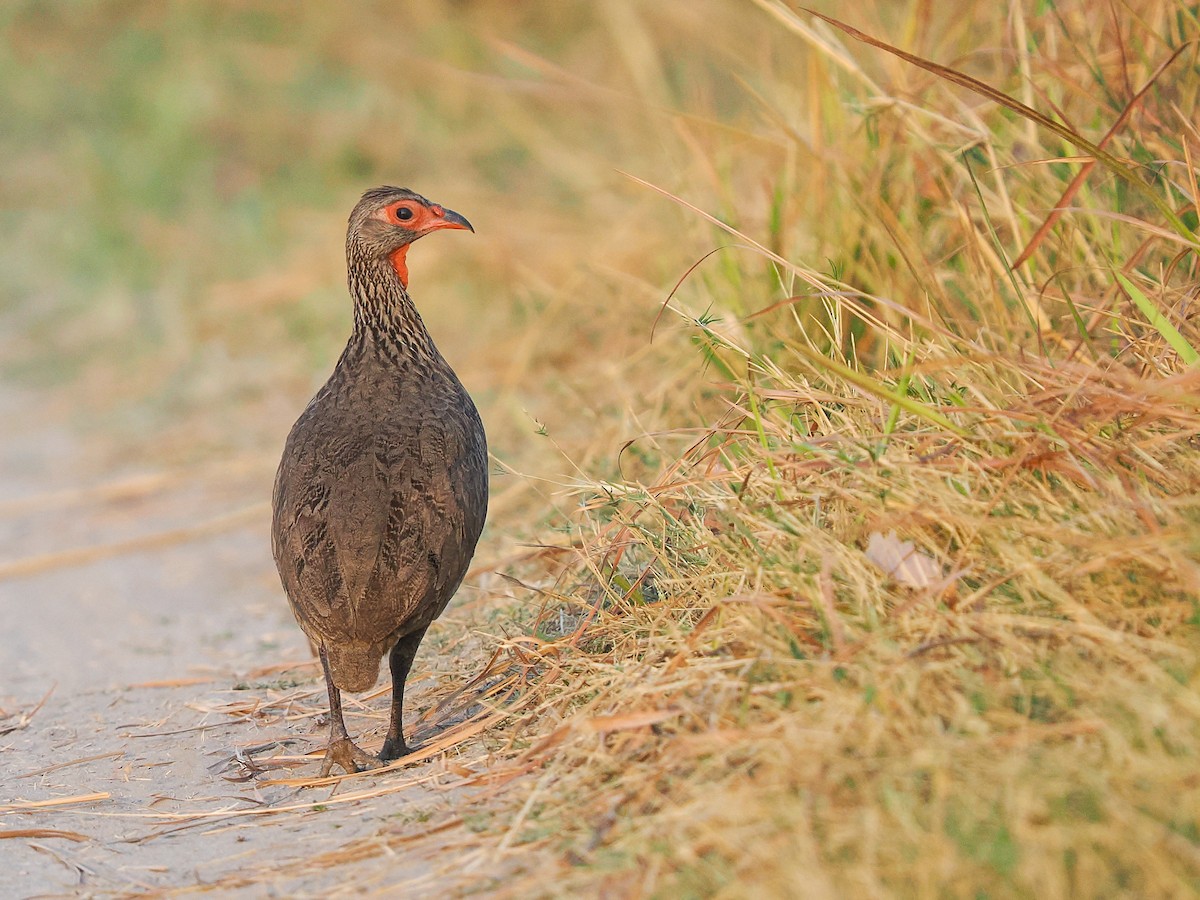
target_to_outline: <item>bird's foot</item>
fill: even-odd
[[[329,744],[319,776],[323,778],[330,775],[334,766],[341,766],[347,774],[360,772],[380,767],[382,763],[379,759],[365,752],[351,741],[347,736],[333,741]]]
[[[389,737],[385,741],[379,755],[379,760],[385,763],[401,758],[412,752],[415,748],[408,746],[402,738],[395,740]]]

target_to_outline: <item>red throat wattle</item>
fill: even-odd
[[[407,289],[408,283],[408,273],[406,257],[410,244],[405,244],[390,254],[389,258],[399,278],[402,285]]]

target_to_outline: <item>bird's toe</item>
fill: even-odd
[[[357,746],[348,738],[342,738],[329,743],[320,774],[322,778],[330,775],[335,766],[339,766],[348,774],[360,772],[380,767],[382,763],[379,759],[367,753]]]

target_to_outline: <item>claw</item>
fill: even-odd
[[[329,745],[320,772],[320,777],[324,778],[330,775],[334,766],[340,766],[348,774],[360,772],[381,767],[383,764],[380,759],[368,754],[356,745],[348,737],[332,741]]]

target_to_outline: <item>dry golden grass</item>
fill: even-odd
[[[840,86],[808,97],[811,116],[872,108],[878,144],[870,154],[812,152],[821,135],[797,141],[768,220],[778,233],[722,225],[741,245],[723,278],[685,285],[674,317],[726,383],[663,396],[661,418],[682,426],[641,437],[624,450],[624,476],[579,478],[568,551],[524,575],[544,599],[530,636],[509,642],[512,663],[527,668],[537,713],[515,716],[508,741],[530,742],[510,765],[524,776],[505,794],[512,809],[478,839],[521,873],[496,885],[503,894],[729,895],[1177,896],[1200,891],[1200,702],[1197,698],[1200,373],[1194,366],[1197,260],[1194,153],[1195,45],[1183,47],[1172,68],[1168,10],[1151,5],[1111,22],[1126,43],[1066,46],[1061,34],[1084,19],[1015,16],[1007,25],[1039,50],[1019,60],[1034,83],[1006,85],[1075,123],[1107,88],[1114,119],[1132,110],[1135,129],[1110,135],[1112,160],[1072,186],[1066,182],[1098,148],[1036,129],[1015,102],[986,103],[873,56],[892,86],[866,74],[863,52],[780,4],[760,3],[818,49],[807,60],[810,83]],[[854,201],[821,224],[842,232],[833,276],[793,262],[805,218],[792,207],[812,157],[830,203]],[[886,576],[864,554],[872,534],[896,530],[945,573],[911,587]],[[765,99],[769,119],[785,133],[786,106]],[[723,306],[723,328],[691,310]],[[1194,19],[1177,6],[1169,14],[1196,34]],[[1136,304],[1123,270],[1153,304]],[[1147,305],[1172,324],[1147,325]]]
[[[437,845],[431,878],[510,896],[1185,896],[1200,893],[1200,401],[1197,224],[1197,13],[1184,2],[974,4],[949,18],[926,3],[861,5],[851,22],[882,48],[779,0],[713,3],[549,5],[562,20],[534,25],[508,3],[473,3],[462,11],[458,65],[407,67],[386,52],[387,21],[325,23],[279,53],[285,62],[320,44],[367,85],[403,75],[438,97],[448,128],[481,114],[444,161],[421,158],[434,182],[464,161],[501,166],[494,183],[472,182],[473,202],[444,202],[519,216],[472,254],[486,298],[466,335],[446,306],[428,313],[469,385],[477,385],[501,468],[470,612],[481,654],[450,655],[442,686],[474,684],[488,730],[447,731],[454,786],[477,790],[475,815],[385,832],[308,863],[313,869]],[[201,333],[217,320],[282,330],[263,313],[333,277],[298,260],[285,273],[216,285],[182,320]],[[350,130],[368,161],[387,157],[386,132],[331,118],[330,132]],[[867,551],[890,532],[913,545],[915,577]],[[310,370],[289,357],[255,370],[252,392],[281,372],[300,397]],[[266,864],[225,887],[266,883],[285,874]],[[179,445],[221,440],[186,424]],[[454,274],[449,291],[469,298],[483,289]],[[444,7],[414,14],[427,36]],[[309,303],[319,334],[332,315]],[[487,152],[526,157],[506,169]]]

